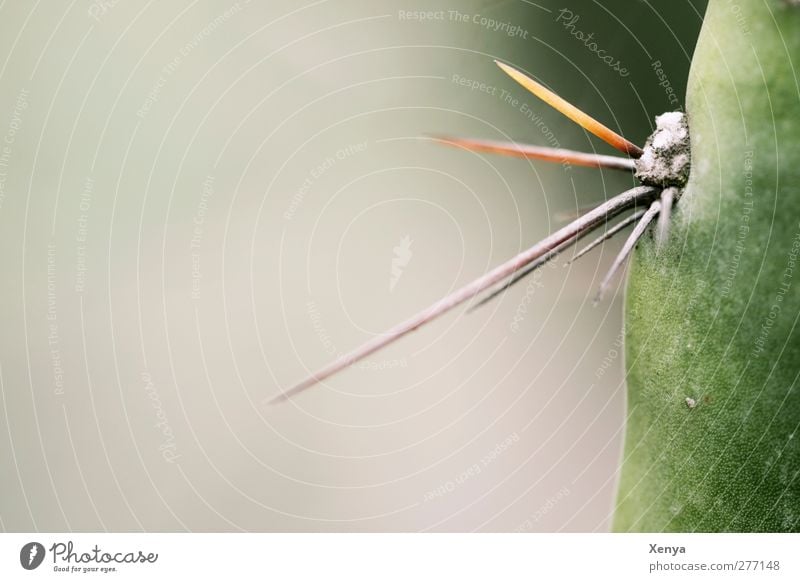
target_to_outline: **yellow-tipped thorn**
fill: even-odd
[[[550,105],[585,129],[632,158],[639,158],[644,153],[642,149],[571,104],[530,77],[513,67],[499,61],[494,61],[505,73],[543,101]]]

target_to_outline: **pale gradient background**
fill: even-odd
[[[653,116],[672,107],[650,64],[662,61],[672,87],[681,95],[704,3],[468,1],[168,2],[16,2],[0,3],[0,139],[10,139],[0,171],[0,236],[3,276],[0,280],[0,527],[5,530],[512,531],[587,531],[608,529],[624,427],[624,384],[618,340],[622,325],[620,289],[595,309],[590,301],[619,241],[566,270],[560,261],[475,314],[454,313],[289,403],[269,408],[263,403],[317,367],[486,271],[562,224],[565,214],[619,192],[633,182],[623,174],[480,156],[431,144],[424,135],[441,132],[614,153],[525,93],[491,63],[498,57],[532,72],[566,97],[640,144],[648,134]],[[581,17],[577,25],[630,69],[628,78],[613,72],[555,19],[565,6]],[[398,10],[460,10],[471,21],[410,22],[399,18]],[[523,27],[528,38],[512,37],[471,22],[475,13]],[[393,282],[394,247],[408,236],[408,259]],[[498,87],[495,96],[453,83],[453,74]],[[503,88],[521,103],[516,108],[499,98]],[[523,102],[540,117],[532,120],[519,110]]]

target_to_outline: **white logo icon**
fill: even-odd
[[[403,273],[404,268],[408,265],[413,255],[411,248],[413,241],[408,234],[399,241],[398,245],[393,248],[394,256],[391,263],[391,274],[389,286],[390,292],[393,292]]]

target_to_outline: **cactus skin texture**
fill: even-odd
[[[632,265],[626,295],[626,359],[628,390],[628,422],[613,529],[617,531],[782,532],[800,530],[800,5],[783,0],[711,0],[691,67],[686,103],[692,142],[692,170],[685,193],[676,206],[669,244],[657,253],[652,239],[641,242]]]

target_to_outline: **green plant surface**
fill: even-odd
[[[616,531],[798,531],[800,527],[800,80],[800,7],[791,2],[772,0],[711,0],[691,68],[686,104],[692,143],[692,172],[685,193],[676,206],[669,245],[657,253],[652,239],[640,244],[630,274],[626,300],[626,357],[629,417],[614,524]]]

